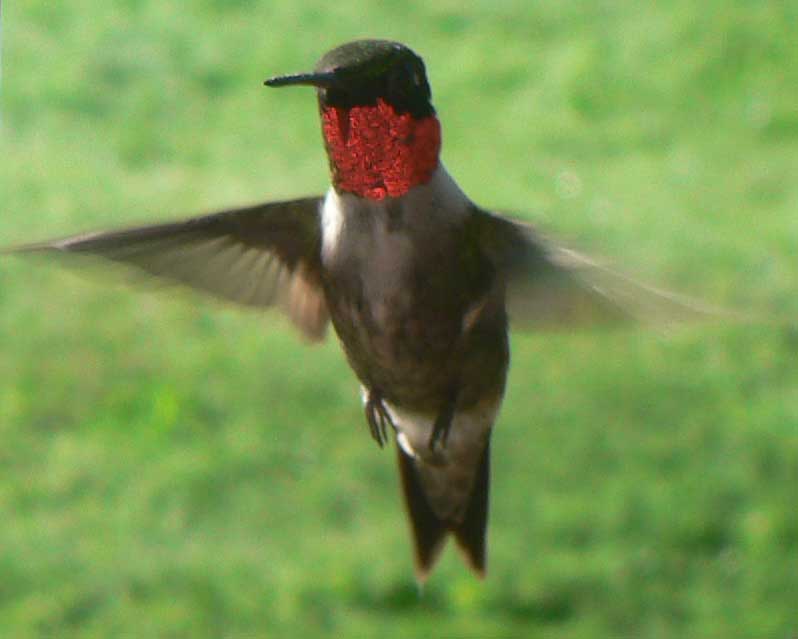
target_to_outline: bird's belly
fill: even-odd
[[[330,316],[350,364],[365,387],[396,406],[436,415],[459,387],[468,386],[467,392],[459,393],[458,406],[474,404],[484,392],[501,393],[507,364],[506,321],[499,301],[493,304],[492,314],[474,322],[490,290],[487,278],[490,266],[475,258],[462,231],[463,210],[439,206],[440,202],[422,202],[410,207],[405,201],[378,205],[332,194],[324,204],[322,254],[325,294]]]
[[[351,366],[365,386],[402,405],[423,409],[436,409],[450,390],[455,372],[455,345],[461,329],[460,317],[434,313],[414,305],[407,292],[402,291],[392,295],[383,294],[376,300],[336,304],[332,311],[333,322]]]
[[[386,402],[386,407],[397,430],[400,444],[408,455],[425,459],[429,457],[440,456],[436,463],[449,463],[453,458],[464,457],[480,453],[498,413],[501,402],[501,397],[492,396],[467,409],[455,412],[445,446],[433,453],[428,447],[437,415],[413,412]],[[472,466],[477,460],[473,458],[468,466]]]

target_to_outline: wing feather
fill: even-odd
[[[324,336],[328,322],[328,315],[322,287],[320,257],[320,197],[269,203],[214,213],[181,221],[109,231],[94,232],[15,248],[11,252],[57,254],[87,254],[120,263],[163,280],[186,285],[232,302],[255,307],[280,306],[309,339],[318,340]]]
[[[549,328],[560,329],[596,326],[614,326],[636,323],[670,326],[686,322],[714,319],[737,318],[734,314],[687,297],[645,284],[578,252],[561,247],[545,239],[530,225],[480,210],[480,237],[485,251],[502,274],[507,288],[507,303],[511,327],[523,329]]]

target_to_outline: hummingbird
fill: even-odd
[[[489,503],[491,433],[503,399],[510,357],[508,329],[554,329],[624,323],[649,316],[678,317],[704,314],[704,309],[679,296],[635,282],[585,256],[554,244],[529,225],[481,208],[469,199],[440,162],[441,126],[433,106],[424,61],[408,47],[395,41],[369,39],[350,42],[328,51],[310,72],[274,77],[264,82],[269,87],[307,86],[315,89],[332,184],[326,194],[232,209],[167,223],[91,233],[19,247],[14,252],[87,254],[122,263],[163,280],[179,283],[246,306],[280,308],[309,341],[322,341],[330,323],[361,386],[365,423],[379,448],[394,439],[401,486],[413,541],[415,572],[420,583],[428,577],[450,536],[468,565],[480,578],[486,574],[486,539]]]

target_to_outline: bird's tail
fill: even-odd
[[[432,467],[406,453],[402,446],[396,445],[402,486],[414,539],[416,575],[422,583],[432,570],[444,546],[447,536],[451,533],[470,568],[480,577],[484,577],[486,568],[486,535],[488,510],[490,445],[488,441],[483,450],[475,475],[471,475],[468,482],[468,490],[464,495],[464,503],[452,510],[452,515],[440,517],[429,500],[430,490],[425,490],[425,486],[439,492],[441,482],[446,482],[447,468]],[[433,483],[439,486],[429,486]]]

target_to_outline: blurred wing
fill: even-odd
[[[320,197],[289,201],[269,203],[211,214],[182,221],[111,231],[91,233],[17,248],[14,252],[89,254],[128,265],[154,276],[189,286],[237,303],[257,307],[281,306],[310,340],[323,339],[328,321],[328,313],[322,290],[320,270]]]
[[[638,282],[579,253],[547,242],[531,226],[483,211],[481,223],[485,228],[481,234],[486,252],[504,275],[507,283],[507,301],[511,327],[520,329],[543,328],[567,329],[572,327],[613,326],[635,323],[646,323],[666,326],[684,322],[726,317],[731,314],[685,297]]]

